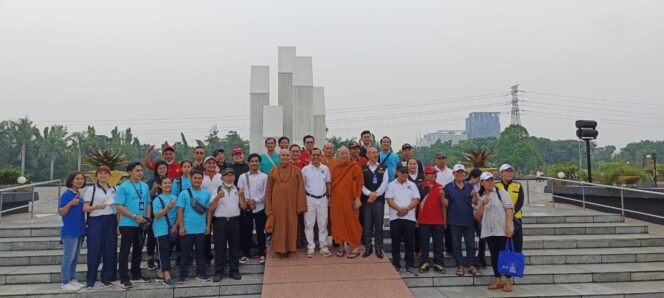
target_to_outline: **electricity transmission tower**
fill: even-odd
[[[518,92],[519,92],[518,88],[518,84],[511,86],[511,93],[512,97],[511,104],[511,124],[516,124],[521,125],[520,114],[520,110],[518,104]]]

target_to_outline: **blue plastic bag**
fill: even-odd
[[[503,275],[510,276],[523,277],[524,273],[525,265],[524,255],[520,252],[515,252],[512,238],[508,238],[510,239],[506,243],[505,250],[500,252],[498,258],[498,272]]]

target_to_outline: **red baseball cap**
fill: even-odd
[[[163,146],[162,147],[162,152],[169,151],[169,150],[175,152],[175,148],[173,146],[169,145],[165,145]]]
[[[424,170],[424,173],[427,174],[437,173],[438,171],[435,167],[431,166],[427,166]]]
[[[237,154],[241,154],[243,153],[243,149],[239,146],[235,146],[232,150],[232,154],[234,155]]]
[[[108,173],[109,175],[111,174],[111,170],[108,166],[104,165],[98,167],[95,173],[95,175],[99,173],[100,172],[104,171]]]

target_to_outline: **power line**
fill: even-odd
[[[527,91],[527,90],[523,92],[530,93],[544,95],[548,96],[559,97],[578,99],[584,99],[588,100],[606,102],[606,101],[610,102],[625,103],[636,104],[640,104],[646,106],[655,106],[664,107],[664,105],[661,105],[649,103],[642,103],[636,102],[633,100],[622,100],[612,99],[593,97],[589,97],[569,95],[557,94],[541,92],[533,91]]]

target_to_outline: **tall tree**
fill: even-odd
[[[522,173],[527,173],[536,168],[539,164],[541,158],[532,141],[529,137],[528,131],[522,126],[517,124],[514,124],[507,127],[501,134],[497,144],[496,155],[498,161],[511,164],[515,166],[516,170]]]
[[[66,140],[67,134],[67,129],[62,125],[52,125],[54,126],[44,128],[43,135],[40,146],[40,156],[47,158],[50,162],[50,172],[49,174],[50,180],[53,180],[54,175],[55,159],[63,155],[67,146]]]
[[[21,170],[21,174],[24,175],[25,171],[26,153],[27,151],[26,146],[36,138],[39,137],[39,131],[32,121],[26,116],[25,118],[20,118],[15,122],[10,122],[10,135],[14,142],[20,146]]]

